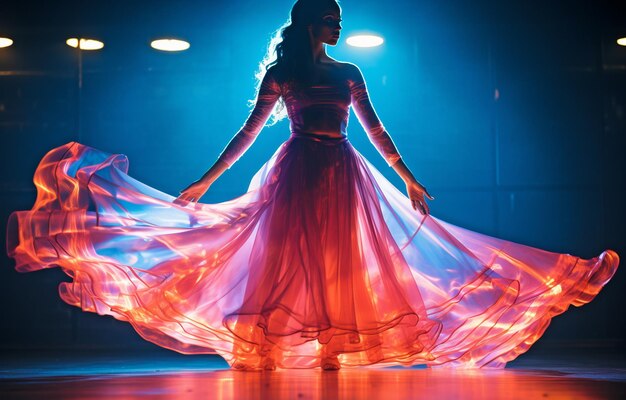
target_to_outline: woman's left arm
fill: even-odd
[[[350,64],[352,68],[350,75],[349,84],[351,95],[351,105],[360,123],[366,132],[370,141],[385,160],[389,166],[392,166],[400,160],[401,156],[393,141],[378,117],[370,100],[365,80],[361,71],[355,64]]]
[[[364,128],[367,134],[369,139],[386,161],[404,181],[407,187],[407,192],[414,209],[420,208],[424,214],[428,214],[429,210],[428,206],[424,200],[424,194],[431,200],[435,200],[427,191],[425,187],[415,178],[404,162],[398,150],[389,134],[378,117],[370,100],[365,80],[361,71],[355,64],[351,64],[353,69],[349,83],[351,94],[351,100],[352,106],[359,121]]]

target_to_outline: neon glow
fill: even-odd
[[[11,46],[13,44],[13,40],[9,38],[4,37],[0,37],[0,48],[3,48]]]
[[[159,39],[151,41],[151,47],[158,50],[167,51],[182,51],[188,49],[190,45],[187,41],[176,39]]]
[[[346,39],[347,44],[354,47],[374,47],[382,45],[384,41],[383,38],[377,35],[352,35]]]
[[[318,336],[337,348],[363,349],[338,355],[343,368],[371,365],[427,364],[431,367],[502,368],[541,337],[551,318],[570,307],[589,303],[614,274],[620,259],[611,249],[589,260],[528,247],[463,229],[432,216],[422,219],[410,206],[407,199],[364,158],[351,151],[350,175],[360,175],[357,191],[372,190],[372,196],[353,197],[347,190],[334,193],[346,201],[357,198],[364,202],[355,213],[341,212],[321,221],[336,221],[342,229],[360,228],[355,232],[327,230],[326,252],[319,251],[321,231],[304,231],[300,221],[281,217],[302,215],[315,219],[316,206],[304,211],[298,208],[313,201],[302,174],[315,164],[332,162],[334,147],[303,139],[289,146],[315,147],[315,151],[292,153],[277,152],[253,177],[246,195],[218,204],[189,203],[184,205],[174,203],[174,197],[150,187],[128,176],[128,159],[122,154],[111,154],[74,142],[52,149],[40,163],[34,178],[38,193],[33,210],[13,212],[10,217],[8,249],[19,273],[60,266],[74,281],[59,284],[59,293],[63,301],[86,310],[130,322],[142,337],[158,345],[185,354],[219,354],[230,364],[249,356],[246,342],[263,343],[265,335],[256,323],[267,324],[268,337],[289,349],[290,358],[277,353],[281,368],[314,368],[319,365]],[[294,171],[281,169],[286,175],[277,180],[271,166],[301,158]],[[285,179],[295,188],[286,204],[275,185]],[[343,318],[355,325],[329,329],[324,318]],[[254,308],[246,299],[273,299],[267,310]],[[304,252],[292,235],[300,235],[312,253]],[[332,275],[340,264],[344,275]],[[296,314],[309,317],[305,322],[295,318]],[[312,310],[323,310],[325,317],[314,314]],[[329,273],[328,282],[316,279]],[[283,279],[262,279],[285,274]]]
[[[81,50],[98,50],[104,48],[104,43],[100,41],[93,39],[86,39],[80,38],[80,42],[78,38],[71,38],[66,40],[66,44],[71,47],[75,48],[80,47]]]
[[[622,38],[617,39],[617,44],[621,46],[626,46],[626,37],[622,37]]]
[[[212,204],[193,201],[194,193],[173,197],[129,176],[129,159],[72,141],[47,152],[33,174],[38,196],[31,210],[11,212],[7,226],[7,251],[19,273],[57,267],[73,279],[59,284],[59,296],[68,304],[127,322],[147,341],[184,354],[219,354],[235,369],[264,369],[273,360],[277,368],[318,368],[329,364],[343,367],[428,365],[432,368],[501,368],[533,345],[541,337],[554,316],[592,301],[617,271],[619,254],[609,249],[590,259],[539,249],[465,229],[422,212],[348,141],[347,124],[351,106],[373,145],[391,167],[403,158],[373,108],[362,71],[354,65],[339,79],[324,81],[323,91],[318,86],[304,87],[285,97],[294,124],[291,135],[253,175],[245,193],[227,201]],[[272,69],[267,70],[253,112],[218,158],[230,167],[254,142],[284,89]],[[311,110],[310,104],[324,104],[323,110]]]

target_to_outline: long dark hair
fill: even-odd
[[[276,65],[283,85],[290,85],[294,88],[306,83],[311,79],[313,66],[313,57],[307,25],[314,23],[316,18],[320,18],[322,13],[330,7],[336,9],[338,13],[340,9],[338,0],[297,0],[292,7],[289,19],[272,34],[265,57],[259,64],[259,68],[255,75],[257,81],[255,95],[256,99],[261,83],[267,71],[271,66]],[[281,96],[273,111],[270,126],[287,116],[284,101]],[[251,107],[255,105],[255,98],[248,102]]]

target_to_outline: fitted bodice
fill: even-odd
[[[390,166],[397,162],[401,157],[391,138],[379,119],[370,101],[365,81],[360,70],[355,64],[343,62],[319,63],[310,84],[295,87],[281,78],[274,65],[268,69],[260,85],[255,105],[245,123],[218,157],[227,163],[229,168],[234,164],[254,141],[270,116],[278,99],[283,98],[290,122],[291,136],[304,135],[318,137],[322,140],[326,137],[347,137],[347,130],[350,106],[351,106],[372,143]]]
[[[284,100],[290,122],[290,130],[294,135],[302,132],[334,137],[347,136],[347,129],[351,99],[350,81],[346,75],[347,67],[337,63],[323,63],[318,70],[319,74],[312,83],[301,88],[293,89],[283,83],[281,87],[281,94]]]

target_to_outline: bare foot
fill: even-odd
[[[275,360],[273,358],[269,357],[263,357],[261,364],[263,369],[266,370],[275,370],[276,368]]]
[[[249,371],[256,370],[257,368],[253,366],[240,361],[236,361],[232,366],[233,369],[238,370],[245,371]]]
[[[323,370],[339,370],[341,367],[340,363],[337,357],[338,356],[327,356],[322,358],[321,362],[321,366]]]

